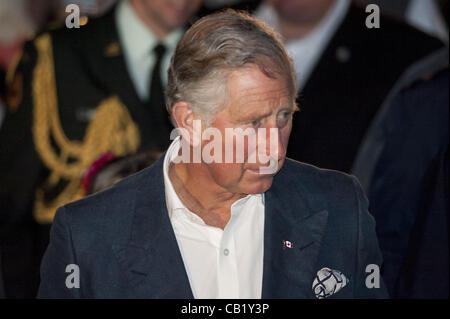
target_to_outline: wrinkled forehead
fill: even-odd
[[[227,97],[229,101],[228,111],[230,112],[232,117],[242,116],[248,113],[257,111],[266,112],[272,109],[294,107],[294,98],[291,87],[286,77],[278,76],[274,78],[268,76],[263,73],[257,68],[252,68],[245,68],[233,71],[228,77],[227,86]]]

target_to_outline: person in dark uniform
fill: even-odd
[[[352,172],[353,165],[366,132],[372,120],[394,84],[406,68],[416,61],[443,46],[441,42],[403,23],[387,16],[382,11],[380,17],[380,28],[367,28],[366,20],[370,13],[365,13],[365,7],[355,1],[345,0],[268,0],[255,2],[240,7],[252,11],[254,16],[266,22],[273,27],[283,36],[287,50],[293,58],[300,83],[299,102],[300,111],[294,118],[293,127],[288,150],[288,157],[324,168],[339,170],[347,173]]]
[[[449,139],[449,72],[447,51],[445,67],[432,73],[425,72],[418,80],[403,88],[393,97],[384,117],[380,128],[385,142],[375,167],[368,195],[371,202],[370,208],[377,224],[376,228],[384,261],[382,273],[391,297],[396,298],[449,298],[449,157],[448,153]]]
[[[102,17],[91,20],[79,29],[65,27],[41,34],[26,44],[16,69],[12,71],[12,94],[8,95],[8,109],[0,134],[0,206],[2,210],[0,236],[4,252],[4,272],[6,293],[7,297],[35,297],[38,285],[38,267],[43,251],[48,241],[49,227],[57,207],[85,196],[81,183],[83,174],[90,164],[106,152],[111,152],[118,156],[132,154],[139,150],[163,150],[170,143],[169,134],[172,127],[166,114],[163,91],[171,55],[183,33],[184,27],[199,9],[202,1],[132,0],[120,2]]]

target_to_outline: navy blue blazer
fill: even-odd
[[[57,212],[52,228],[50,242],[41,264],[41,281],[38,297],[43,298],[193,298],[188,278],[167,211],[165,199],[162,158],[152,166],[120,182],[108,190],[61,207]],[[317,271],[325,267],[341,271],[350,282],[330,298],[359,298],[388,297],[382,279],[380,288],[366,288],[366,265],[371,264],[381,265],[382,259],[376,238],[374,221],[367,209],[368,203],[356,178],[335,171],[323,170],[288,159],[274,179],[272,186],[265,194],[264,252],[262,298],[316,298],[311,288]],[[75,264],[79,266],[80,288],[67,288],[66,279],[71,273],[65,273],[68,264]],[[283,247],[283,240],[293,242],[293,248]]]

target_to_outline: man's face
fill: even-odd
[[[185,25],[188,21],[198,10],[203,0],[134,0],[141,2],[144,12],[150,19],[169,32],[181,27]]]
[[[285,20],[288,22],[298,24],[305,24],[314,23],[321,19],[334,2],[336,0],[267,0],[273,6],[280,18]]]
[[[274,176],[283,165],[285,158],[288,141],[292,125],[292,115],[295,109],[295,103],[285,80],[281,79],[272,79],[263,74],[257,67],[250,67],[231,72],[229,76],[227,90],[229,102],[229,106],[214,116],[209,126],[216,128],[222,133],[222,154],[225,159],[226,148],[233,149],[233,163],[206,163],[210,175],[216,184],[232,193],[249,194],[263,193],[270,188]],[[258,147],[248,148],[250,137],[245,135],[243,139],[226,139],[226,128],[231,129],[239,129],[255,132],[253,137]],[[256,160],[249,160],[253,152],[265,154],[273,158],[276,168],[269,174],[262,174],[261,170],[268,167],[268,162],[264,163],[259,156],[255,156]],[[235,155],[239,148],[243,149],[243,161],[237,163]],[[270,140],[270,129],[276,132],[276,139]],[[262,130],[257,130],[265,128],[265,135]]]

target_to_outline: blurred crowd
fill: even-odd
[[[392,298],[449,298],[448,119],[448,0],[265,0],[0,0],[0,296],[8,298],[34,298],[39,284],[39,265],[49,239],[49,231],[57,207],[105,189],[117,181],[150,165],[161,156],[170,142],[169,135],[172,127],[165,108],[164,91],[171,56],[186,27],[204,15],[227,8],[245,10],[268,24],[281,35],[294,63],[299,83],[298,102],[301,111],[295,115],[287,157],[324,168],[339,170],[358,177],[370,201],[370,211],[377,223],[377,233],[384,260],[382,274]],[[367,4],[376,4],[380,7],[379,28],[368,28],[365,21],[371,13],[365,10]],[[77,4],[80,9],[80,28],[67,28],[68,4]]]

